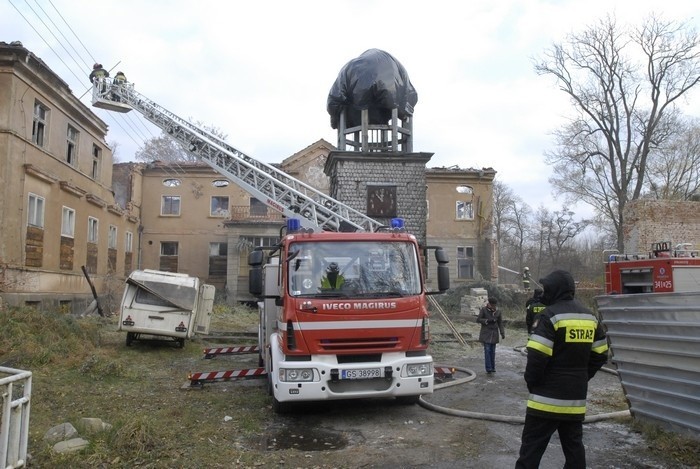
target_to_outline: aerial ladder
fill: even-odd
[[[166,133],[190,153],[202,160],[216,171],[239,185],[261,202],[278,211],[288,218],[298,218],[303,227],[315,231],[356,231],[375,232],[387,226],[319,191],[274,167],[251,158],[209,131],[181,118],[134,90],[133,83],[112,83],[104,80],[93,83],[92,105],[99,108],[123,113],[135,110]],[[245,378],[257,378],[265,375],[261,368],[247,370],[232,370],[221,372],[192,373],[189,377],[191,385],[201,385],[206,382]],[[258,348],[244,346],[206,349],[204,358],[212,358],[218,355],[254,353]],[[431,303],[438,311],[462,345],[466,343],[435,299],[430,297]],[[436,367],[436,376],[451,376],[449,370]]]
[[[108,110],[125,113],[134,109],[180,144],[190,153],[199,158],[218,172],[239,185],[264,204],[280,212],[287,218],[298,218],[303,227],[315,231],[358,231],[375,232],[385,225],[346,205],[274,167],[250,157],[207,130],[183,119],[135,91],[132,83],[115,84],[104,79],[93,83],[92,106]]]

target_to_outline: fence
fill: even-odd
[[[0,379],[0,394],[2,398],[2,406],[0,410],[0,468],[17,468],[26,466],[30,408],[31,380],[32,372],[9,368],[0,367],[0,376],[9,375]]]
[[[633,416],[642,420],[652,421],[676,432],[697,435],[700,430],[700,339],[700,292],[690,293],[653,293],[600,296],[596,298],[598,308],[607,331],[615,363]]]

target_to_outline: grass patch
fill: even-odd
[[[184,350],[162,342],[138,341],[128,348],[125,344],[125,333],[116,330],[118,318],[75,317],[57,312],[44,312],[29,308],[4,310],[0,315],[0,365],[32,371],[32,399],[29,434],[29,450],[33,467],[69,467],[73,468],[120,467],[170,468],[192,466],[206,461],[206,467],[231,467],[232,461],[251,462],[247,442],[257,440],[273,415],[264,382],[207,384],[203,389],[183,389],[188,372],[226,369],[233,365],[223,360],[202,360],[202,338],[186,342]],[[43,438],[49,428],[68,421],[78,428],[78,422],[84,417],[99,418],[113,426],[111,430],[79,436],[89,441],[89,446],[77,453],[59,455]],[[217,305],[212,316],[212,331],[257,331],[258,313],[255,309]],[[254,461],[265,461],[268,456],[259,456]]]
[[[94,352],[100,343],[100,322],[93,319],[83,321],[72,316],[53,312],[44,312],[31,308],[11,308],[0,313],[0,365],[16,368],[33,368],[60,363],[70,365],[75,365]]]
[[[657,425],[637,420],[635,420],[632,425],[635,430],[641,432],[650,443],[649,449],[655,454],[670,457],[675,461],[688,467],[700,467],[700,439],[690,437],[667,431]]]

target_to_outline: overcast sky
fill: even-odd
[[[330,127],[326,106],[327,95],[342,66],[369,48],[378,48],[389,52],[404,65],[419,96],[414,115],[414,151],[435,153],[427,167],[495,168],[498,177],[535,209],[541,204],[557,210],[562,200],[554,200],[547,180],[551,172],[544,162],[544,152],[553,147],[552,130],[563,124],[571,106],[550,77],[537,77],[532,61],[568,33],[580,31],[610,13],[621,23],[638,24],[651,12],[700,26],[700,4],[697,0],[635,1],[586,0],[354,1],[237,1],[127,0],[107,2],[68,0],[0,0],[0,41],[20,41],[65,80],[78,97],[90,87],[87,76],[94,61],[100,61],[106,68],[124,72],[139,92],[180,117],[214,126],[227,135],[227,142],[250,156],[266,163],[277,163],[322,138],[336,145],[338,133]],[[145,140],[161,133],[134,112],[124,116],[93,108],[111,127],[106,141],[120,144],[116,154],[121,161],[129,161]],[[700,91],[691,95],[690,109],[700,101]],[[587,207],[577,206],[577,214],[589,214]],[[82,100],[89,105],[89,92]]]

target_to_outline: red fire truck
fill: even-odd
[[[652,244],[650,251],[645,253],[627,254],[611,254],[606,261],[605,272],[605,290],[607,294],[651,293],[670,292],[691,292],[700,291],[700,250],[692,249],[692,245],[686,243],[673,246],[671,242],[657,242]]]
[[[447,257],[441,247],[425,247],[425,251],[434,249],[437,271],[438,291],[427,291],[425,284],[424,255],[414,236],[405,232],[400,222],[383,232],[363,233],[316,232],[301,228],[291,219],[281,243],[265,256],[262,249],[253,251],[249,256],[251,293],[264,299],[260,314],[260,338],[261,361],[265,364],[274,411],[285,412],[292,402],[370,397],[394,397],[403,402],[414,403],[421,395],[433,392],[433,361],[428,352],[429,338],[429,319],[426,295],[444,292],[449,288]]]

